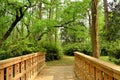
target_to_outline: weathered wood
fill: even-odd
[[[105,73],[104,76],[104,80],[113,80],[113,78],[112,77]]]
[[[81,80],[120,80],[120,66],[106,62],[103,61],[92,57],[86,55],[78,52],[75,52],[75,71],[76,75],[80,78],[81,76]]]
[[[96,80],[102,80],[102,71],[96,68]]]
[[[90,65],[90,74],[92,75],[90,75],[93,80],[95,77],[95,69],[93,65]]]
[[[18,57],[5,60],[0,61],[0,80],[34,80],[34,79],[39,72],[43,67],[45,63],[45,54],[41,53],[34,53],[36,54],[31,54],[23,56]]]
[[[17,64],[15,64],[15,69],[14,72],[15,70],[14,75],[15,76],[20,73],[20,67],[19,63]]]
[[[7,67],[6,70],[6,80],[12,80],[13,76],[13,66],[9,66],[11,67]]]
[[[4,80],[4,69],[1,69],[0,72],[0,80]]]

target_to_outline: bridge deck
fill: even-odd
[[[36,78],[35,80],[77,80],[75,76],[73,66],[48,66],[42,70]]]

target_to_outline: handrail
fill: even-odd
[[[46,54],[42,53],[38,52],[40,53],[35,53],[22,56],[8,59],[4,60],[1,60],[0,63],[0,80],[34,80],[34,79],[39,72],[44,66],[45,62],[45,55]]]
[[[120,66],[110,63],[103,61],[102,60],[91,57],[82,53],[76,52],[74,52],[75,56],[75,73],[77,77],[81,80],[120,80]]]

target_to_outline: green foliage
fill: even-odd
[[[120,47],[119,43],[120,45],[120,40],[116,40],[115,42],[112,42],[109,44],[110,46],[108,49],[110,60],[115,62],[116,63],[117,62],[118,65],[120,62],[119,63],[120,56],[119,52],[120,54]],[[119,61],[116,61],[117,59]]]
[[[26,41],[17,41],[13,43],[7,42],[3,44],[5,44],[0,50],[0,60],[9,58],[14,57],[20,56],[32,53],[34,52],[45,51],[45,49],[43,49],[39,44],[38,46],[35,42],[31,42],[24,40]]]
[[[109,43],[107,41],[103,40],[102,40],[100,44],[100,56],[108,56],[109,52],[108,53]]]
[[[61,58],[63,54],[61,46],[53,42],[43,42],[45,43],[41,45],[46,49],[46,60],[49,61],[53,60],[57,60],[61,59]]]
[[[74,43],[72,44],[68,44],[64,46],[64,54],[72,56],[75,54],[72,54],[76,51],[78,51],[88,55],[91,55],[92,52],[91,49],[92,51],[91,46],[89,43],[84,44],[86,43]]]
[[[120,47],[119,43],[120,45],[120,40],[115,40],[117,41],[107,42],[105,40],[103,44],[102,42],[101,49],[101,56],[109,56],[109,60],[117,64],[120,64]]]
[[[114,5],[114,6],[112,4],[117,3],[113,1],[110,5],[111,7],[110,9],[111,9],[111,11],[109,11],[109,34],[110,34],[110,39],[111,41],[115,41],[116,39],[120,39],[119,35],[120,36],[120,25],[119,24],[120,24],[120,12],[119,12],[119,7],[120,7],[119,3]],[[115,7],[114,7],[115,6]]]
[[[66,22],[77,18],[81,19],[79,18],[85,18],[86,17],[85,14],[86,16],[86,11],[89,7],[90,0],[85,0],[81,1],[78,1],[72,2],[68,4],[67,5],[67,6],[64,10],[62,16],[61,14],[62,22]]]
[[[110,56],[108,58],[110,59],[108,60],[116,64],[120,65],[120,47],[119,43],[120,45],[120,40],[119,40],[108,42],[104,40],[102,40],[102,42],[100,46],[101,54],[101,56]]]

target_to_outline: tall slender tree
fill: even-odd
[[[92,49],[93,57],[98,58],[99,58],[100,54],[99,51],[99,47],[98,34],[98,0],[92,0]]]
[[[109,29],[109,25],[108,12],[108,1],[107,0],[103,0],[104,4],[104,11],[105,21],[105,25],[107,36],[107,41],[110,41]]]

